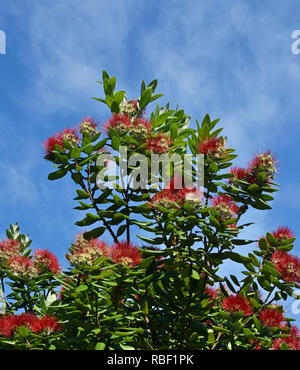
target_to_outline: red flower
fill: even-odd
[[[1,318],[0,319],[0,334],[4,336],[5,337],[12,337],[19,327],[24,326],[28,328],[32,328],[31,327],[36,320],[37,318],[33,314],[25,313],[21,313],[23,314],[15,315],[7,315]]]
[[[203,192],[201,191],[196,187],[184,187],[178,191],[177,194],[177,195],[180,199],[180,203],[181,203],[185,202],[195,206],[201,206],[202,204]]]
[[[220,215],[222,220],[225,220],[233,218],[237,216],[239,209],[239,208],[236,204],[231,198],[230,196],[224,194],[220,194],[212,199],[212,204],[214,208],[218,211]]]
[[[225,142],[224,138],[220,137],[221,138],[207,138],[202,140],[198,147],[198,152],[201,154],[207,155],[213,157],[218,158],[222,157],[225,153],[226,149],[225,146]]]
[[[285,325],[281,324],[285,321],[285,319],[282,313],[278,309],[274,308],[267,308],[263,310],[262,310],[259,315],[259,318],[263,325],[269,327],[282,327]]]
[[[57,318],[53,316],[48,315],[44,315],[46,316],[39,318],[32,323],[31,328],[32,331],[37,334],[44,332],[48,334],[55,332],[61,331],[62,329],[62,325],[58,323]]]
[[[12,272],[18,276],[25,278],[32,278],[37,276],[38,274],[38,269],[34,266],[34,262],[30,257],[20,256],[14,256],[8,260],[9,265],[8,267]]]
[[[0,260],[3,259],[8,259],[14,256],[15,256],[19,255],[21,251],[20,249],[20,245],[18,241],[11,239],[3,239],[0,243]]]
[[[266,179],[269,180],[273,178],[278,169],[277,170],[278,161],[276,161],[275,156],[272,156],[270,150],[266,151],[268,152],[256,154],[254,158],[250,163],[247,171],[249,172],[250,176],[252,179],[256,179],[258,172],[262,171],[266,174]]]
[[[193,205],[197,207],[202,205],[203,193],[196,187],[187,186],[183,186],[183,180],[180,176],[176,174],[165,187],[162,191],[158,192],[152,197],[150,205],[159,205],[167,208],[170,207],[177,208],[176,204],[174,205],[175,202],[180,205],[186,202]]]
[[[261,344],[261,342],[260,341],[256,339],[256,340],[251,339],[251,341],[250,341],[253,348],[253,350],[260,350],[262,349]]]
[[[73,147],[77,146],[79,142],[79,137],[75,128],[66,128],[61,132],[57,133],[51,137],[49,138],[43,143],[45,151],[45,156],[49,155],[56,149],[56,145],[60,147],[61,149],[65,150],[65,142],[66,142]]]
[[[36,250],[35,253],[34,262],[40,272],[42,272],[46,270],[51,271],[55,274],[59,274],[61,270],[57,257],[54,254],[47,250]]]
[[[39,318],[32,314],[28,313],[23,313],[18,315],[7,315],[4,317],[0,318],[0,334],[6,337],[12,337],[20,327],[24,326],[31,330],[32,332],[37,333],[45,332],[50,333],[62,330],[62,326],[58,323],[56,318],[53,316],[49,316],[47,315],[41,318]]]
[[[102,257],[108,257],[109,251],[107,245],[104,241],[97,239],[93,238],[89,240],[84,239],[83,233],[76,236],[71,255],[66,255],[72,265],[77,266],[82,264],[91,266],[95,262],[97,258]]]
[[[233,167],[230,169],[230,173],[232,176],[229,180],[230,183],[234,183],[237,180],[246,180],[247,182],[247,170],[243,168],[237,167]]]
[[[110,254],[113,261],[115,263],[123,265],[130,267],[132,267],[140,263],[142,260],[141,254],[137,247],[127,242],[118,242],[120,243],[115,243],[112,248]]]
[[[152,122],[147,119],[148,118],[142,117],[141,118],[137,118],[132,122],[131,129],[131,133],[135,134],[143,138],[145,138],[152,133]]]
[[[157,205],[167,208],[175,205],[173,204],[181,199],[179,199],[175,192],[169,189],[163,189],[162,191],[158,192],[152,197],[151,201],[151,205],[155,206],[159,206]]]
[[[295,235],[294,234],[292,231],[292,230],[287,227],[278,227],[278,229],[274,231],[272,231],[273,236],[278,240],[280,241],[288,239],[294,238]]]
[[[136,115],[138,111],[138,101],[136,100],[126,101],[126,100],[121,103],[121,111],[122,113],[127,115],[131,117],[137,116]]]
[[[281,273],[283,279],[288,282],[295,282],[300,283],[300,259],[295,256],[291,255],[286,252],[280,251],[275,251],[272,255],[271,260],[275,266],[277,270],[277,271]]]
[[[86,133],[92,135],[96,133],[97,133],[97,129],[98,123],[93,117],[86,117],[84,118],[83,118],[79,126],[80,130],[80,131],[82,134]]]
[[[115,114],[110,117],[104,127],[105,130],[108,131],[111,129],[115,129],[117,132],[122,133],[123,133],[129,130],[131,125],[131,120],[129,116],[125,114],[119,113],[120,114]]]
[[[231,295],[223,299],[223,301],[221,302],[223,309],[231,313],[235,313],[243,310],[244,316],[249,316],[252,314],[253,310],[249,300],[238,294],[236,295]]]
[[[290,350],[300,350],[300,341],[298,337],[300,336],[299,330],[297,327],[293,326],[291,326],[289,336],[285,338],[278,338],[273,342],[272,349],[275,350],[279,350],[282,344],[285,343],[287,343],[286,344]]]
[[[204,291],[204,293],[205,293],[210,297],[210,301],[211,300],[218,298],[218,292],[216,291],[217,290],[209,286],[208,285]]]
[[[172,143],[172,138],[162,133],[160,133],[153,137],[149,137],[146,142],[146,149],[151,152],[159,154],[168,152],[170,147]]]

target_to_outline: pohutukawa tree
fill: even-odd
[[[66,269],[62,272],[57,259],[50,251],[43,250],[31,251],[29,237],[21,234],[18,224],[11,225],[7,232],[7,238],[0,242],[0,277],[5,298],[5,312],[0,319],[0,349],[224,349],[299,349],[299,332],[284,312],[282,302],[293,296],[293,291],[300,286],[300,259],[290,253],[295,240],[293,232],[287,227],[279,227],[263,236],[253,234],[253,240],[242,239],[242,231],[253,223],[243,223],[243,218],[248,209],[267,210],[278,187],[274,182],[278,167],[278,163],[271,151],[257,153],[245,168],[234,167],[232,163],[236,156],[217,126],[219,119],[211,120],[207,114],[200,124],[197,119],[193,129],[190,125],[190,117],[183,110],[157,106],[151,114],[148,105],[162,95],[155,93],[157,81],[152,81],[147,86],[143,80],[139,97],[128,101],[125,91],[115,91],[116,79],[103,70],[104,98],[93,98],[106,105],[110,111],[102,126],[92,117],[87,117],[74,127],[64,128],[44,142],[45,157],[57,169],[49,174],[49,181],[69,175],[76,185],[78,208],[85,216],[75,224],[83,228],[66,249]],[[120,176],[112,178],[109,173],[110,163],[124,169],[120,153],[121,148],[126,148],[128,161],[139,153],[146,161],[146,186],[132,187],[130,181],[120,182]],[[183,160],[168,166],[168,182],[161,181],[164,166],[159,167],[159,179],[155,185],[150,182],[153,169],[153,155],[162,155],[170,159],[175,153],[180,159],[190,154],[190,170],[186,171]],[[222,274],[220,267],[224,264],[237,263],[241,269],[239,276]],[[203,186],[197,184],[196,155],[203,155]],[[126,167],[127,177],[132,179],[142,165],[138,160]],[[106,174],[102,179],[112,186],[99,187],[99,172]],[[106,159],[99,163],[98,158],[104,155]]]

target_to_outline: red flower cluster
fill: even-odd
[[[172,143],[172,139],[168,136],[163,133],[160,133],[155,136],[151,137],[148,138],[146,142],[146,149],[149,151],[153,153],[159,154],[168,152]]]
[[[266,151],[268,152],[256,154],[255,155],[254,159],[250,162],[248,169],[248,171],[252,177],[256,178],[258,172],[262,170],[265,174],[268,180],[272,178],[277,171],[278,160],[277,162],[274,155],[273,157],[270,150]]]
[[[45,152],[45,156],[50,155],[56,148],[56,146],[60,147],[62,150],[66,150],[65,144],[66,142],[73,147],[76,147],[78,144],[80,139],[79,138],[76,128],[66,128],[62,131],[57,133],[49,138],[43,143]]]
[[[110,117],[105,125],[103,126],[106,131],[108,131],[111,129],[115,129],[117,132],[122,133],[127,132],[130,128],[131,124],[131,120],[129,116],[125,114],[119,113],[120,114],[115,114]]]
[[[270,233],[274,236],[278,243],[278,247],[283,241],[294,238],[295,236],[291,229],[287,227],[281,226],[276,230],[275,230]],[[266,237],[264,236],[260,238],[260,240],[263,239],[266,241],[267,245],[269,245],[269,243]]]
[[[277,169],[278,161],[276,161],[275,157],[271,155],[270,149],[264,153],[255,154],[255,157],[249,162],[248,168],[234,167],[230,168],[230,173],[232,176],[229,181],[231,184],[240,185],[235,181],[240,180],[245,181],[252,184],[257,182],[257,179],[259,172],[263,172],[266,178],[267,182],[274,178],[275,173],[279,170]]]
[[[8,267],[6,267],[16,275],[26,279],[31,278],[38,276],[38,270],[34,264],[34,262],[30,257],[20,256],[15,256],[11,257],[8,261]]]
[[[221,194],[217,196],[212,198],[212,204],[215,209],[220,215],[222,220],[227,220],[236,217],[238,213],[239,209],[239,208],[236,204],[231,198],[230,196],[223,194]]]
[[[85,117],[85,119],[84,117],[79,125],[80,132],[83,134],[87,133],[85,134],[93,135],[99,131],[97,130],[98,122],[92,117]]]
[[[278,229],[274,231],[272,231],[273,236],[279,241],[282,241],[296,237],[295,236],[295,235],[290,228],[282,226],[280,227],[278,227]]]
[[[138,111],[138,101],[136,100],[126,101],[126,100],[121,103],[121,112],[126,115],[127,115],[132,118],[133,117],[137,115]]]
[[[150,205],[154,207],[158,205],[166,208],[171,207],[177,207],[175,201],[179,206],[186,202],[196,207],[202,206],[203,191],[202,193],[197,187],[182,186],[183,180],[178,176],[174,176],[162,191],[158,192],[153,196],[151,200]]]
[[[209,138],[203,139],[200,143],[198,147],[198,152],[201,154],[207,155],[211,157],[216,159],[220,158],[225,155],[226,149],[225,144],[225,140],[222,136],[218,138],[214,137],[215,138]]]
[[[93,238],[89,240],[84,239],[83,234],[77,235],[73,244],[73,248],[70,255],[69,254],[65,255],[72,265],[77,266],[82,265],[87,265],[92,266],[97,258],[102,257],[108,257],[109,253],[109,249],[105,242],[98,239]]]
[[[283,323],[285,320],[283,313],[276,308],[266,308],[259,313],[259,318],[263,325],[267,327],[276,327],[281,328],[279,327],[284,327]]]
[[[57,319],[53,316],[45,316],[40,318],[32,314],[28,313],[24,313],[17,315],[7,315],[1,318],[0,319],[0,334],[5,337],[12,337],[20,327],[25,327],[29,329],[34,333],[38,334],[42,333],[46,333],[48,334],[53,332],[57,332],[62,330],[62,325],[58,323]]]
[[[253,309],[249,300],[238,294],[236,295],[229,295],[228,297],[224,298],[221,304],[224,310],[229,312],[232,313],[243,311],[244,315],[244,316],[248,316],[252,315],[253,311]]]
[[[34,259],[34,263],[37,267],[40,273],[41,272],[45,272],[50,271],[54,273],[55,274],[59,274],[61,270],[57,257],[54,254],[47,250],[36,250],[35,253]]]
[[[300,335],[299,330],[297,327],[293,326],[291,326],[289,334],[289,336],[285,338],[278,338],[273,342],[272,349],[275,350],[279,350],[282,344],[285,343],[290,350],[300,350],[300,342],[299,337]]]
[[[60,273],[60,267],[57,258],[54,254],[49,251],[45,250],[41,250],[35,251],[35,254],[33,258],[29,256],[24,256],[21,249],[20,244],[18,241],[11,239],[5,239],[0,242],[0,261],[5,260],[8,262],[7,269],[15,274],[24,278],[29,278],[36,277],[39,273],[48,272],[52,272],[56,274]]]
[[[112,247],[110,254],[112,261],[118,264],[130,267],[133,267],[140,263],[142,260],[141,254],[137,247],[136,247],[130,243],[126,242],[118,242],[120,243],[115,243]]]
[[[13,257],[14,256],[20,255],[21,251],[20,248],[20,244],[17,240],[9,239],[3,239],[0,243],[0,261],[3,260],[7,260]]]
[[[76,237],[71,254],[67,254],[66,256],[70,263],[75,266],[84,265],[92,266],[97,258],[101,257],[110,258],[114,263],[129,266],[127,267],[132,267],[140,263],[142,259],[139,249],[130,243],[124,242],[119,242],[110,247],[102,240],[96,239],[85,240],[82,233]]]
[[[242,180],[246,181],[250,180],[250,177],[248,177],[248,173],[247,169],[239,167],[233,166],[235,167],[231,167],[230,171],[231,177],[229,180],[230,183],[235,183],[237,179],[238,180]]]
[[[113,114],[108,120],[104,126],[103,126],[106,131],[112,129],[116,130],[119,134],[127,133],[131,134],[135,134],[139,137],[145,138],[152,133],[152,123],[148,119],[144,117],[131,119],[131,117],[126,114],[122,113],[117,114]]]
[[[288,253],[283,251],[275,251],[272,255],[271,260],[275,266],[275,267],[285,281],[289,282],[293,282],[300,283],[300,260],[299,258]]]

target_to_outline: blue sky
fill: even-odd
[[[221,118],[221,123],[232,147],[236,149],[239,157],[234,164],[245,165],[255,152],[271,148],[280,161],[280,174],[277,179],[281,189],[272,205],[273,209],[267,212],[251,211],[248,218],[257,222],[247,233],[251,240],[281,225],[288,225],[296,234],[300,234],[298,216],[300,209],[300,181],[298,148],[299,132],[300,55],[291,53],[292,31],[300,28],[299,14],[300,5],[298,1],[249,1],[229,0],[181,1],[173,0],[123,1],[87,0],[83,2],[71,0],[47,1],[12,0],[1,4],[0,27],[6,33],[7,55],[0,55],[0,146],[1,150],[0,173],[0,236],[4,237],[9,223],[19,222],[23,232],[31,234],[34,248],[46,248],[56,253],[62,264],[66,264],[64,255],[78,228],[73,225],[81,216],[80,212],[72,209],[76,204],[73,200],[75,188],[69,179],[51,182],[46,179],[52,167],[43,158],[42,141],[62,128],[73,125],[86,115],[93,115],[101,122],[105,121],[109,113],[103,105],[89,98],[103,94],[96,82],[103,68],[118,78],[118,88],[126,90],[130,99],[139,94],[140,80],[150,81],[155,78],[159,80],[158,91],[164,93],[161,104],[170,101],[172,107],[178,105],[195,118],[201,119],[208,112],[212,118]],[[300,245],[296,243],[293,252],[300,256]]]

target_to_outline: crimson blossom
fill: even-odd
[[[133,267],[137,265],[142,261],[142,257],[140,252],[138,248],[130,243],[128,242],[118,242],[113,245],[111,249],[110,256],[112,260],[114,263],[130,267]]]
[[[289,282],[293,282],[300,283],[300,259],[297,257],[286,252],[277,250],[271,255],[271,260],[275,266],[275,267],[285,281]]]
[[[212,204],[216,211],[220,214],[222,221],[236,217],[238,213],[239,209],[239,208],[236,204],[232,199],[231,197],[225,194],[220,194],[212,198]]]
[[[63,327],[59,324],[57,319],[55,316],[47,315],[42,317],[38,317],[31,313],[24,313],[16,315],[7,315],[1,318],[0,319],[0,334],[5,337],[12,337],[17,331],[21,327],[26,327],[34,333],[39,334],[43,332],[49,334],[55,332],[61,331]]]
[[[220,158],[225,155],[226,150],[225,143],[226,143],[224,138],[220,137],[220,138],[215,137],[213,138],[206,138],[202,140],[198,147],[198,153],[203,154],[217,159]]]
[[[244,316],[248,316],[252,315],[253,311],[253,309],[249,300],[238,294],[236,295],[230,295],[222,300],[221,304],[224,310],[229,312],[232,313],[243,311]]]
[[[56,146],[57,146],[63,150],[66,150],[65,143],[67,143],[72,147],[76,147],[80,141],[76,128],[66,128],[62,131],[57,133],[49,138],[45,141],[43,143],[46,157],[52,153],[56,148]]]
[[[289,334],[289,336],[284,338],[277,338],[277,339],[273,341],[272,348],[274,350],[279,350],[282,344],[285,343],[287,346],[289,350],[300,350],[300,341],[298,338],[300,335],[299,329],[295,326],[291,326]]]
[[[38,268],[39,272],[49,271],[55,273],[53,274],[58,274],[62,271],[61,270],[57,257],[51,252],[47,250],[37,250],[35,251],[34,262],[35,266]]]
[[[267,327],[277,327],[279,328],[285,326],[283,323],[285,320],[283,313],[276,308],[266,308],[259,313],[259,318],[263,325]]]

